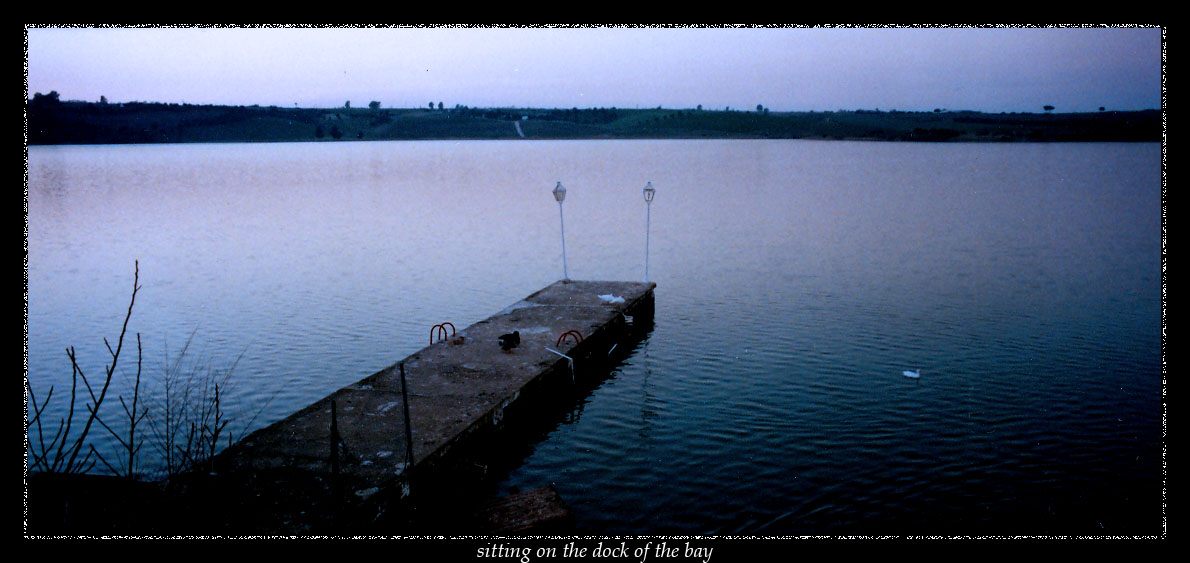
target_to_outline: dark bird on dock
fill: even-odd
[[[502,335],[498,337],[502,351],[509,352],[520,344],[520,338],[519,331],[513,331],[515,332]]]

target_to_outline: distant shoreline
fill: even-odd
[[[627,139],[784,139],[919,142],[1161,142],[1163,114],[1158,110],[1082,113],[991,113],[936,110],[929,112],[864,110],[825,112],[772,112],[759,106],[754,110],[573,108],[567,109],[436,107],[430,108],[289,108],[253,106],[221,106],[135,102],[120,104],[69,101],[39,95],[27,103],[27,145],[253,142],[324,142],[394,140],[576,140]]]

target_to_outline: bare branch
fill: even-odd
[[[34,417],[26,422],[26,433],[29,427],[36,423],[40,429],[40,417],[45,407],[52,398],[54,387],[51,385],[44,404],[39,408],[31,386],[30,386],[26,380],[26,388],[29,395],[29,398],[34,407]]]
[[[92,392],[94,406],[88,408],[90,413],[80,435],[72,448],[72,453],[65,468],[68,473],[77,468],[74,462],[82,443],[99,414],[99,410],[109,388],[117,365],[135,302],[136,294],[140,288],[138,284],[139,278],[139,261],[135,261],[136,266],[134,277],[133,291],[120,334],[116,349],[112,354],[112,362],[106,371],[106,377],[101,391],[97,399]],[[84,379],[90,391],[91,387],[84,377]],[[72,348],[72,362],[74,361]],[[111,351],[110,344],[108,350]]]
[[[92,448],[98,458],[109,471],[114,474],[119,475],[119,470],[106,461],[100,453]]]
[[[72,365],[72,379],[71,392],[68,413],[65,419],[65,429],[61,436],[61,441],[59,445],[49,471],[56,471],[60,468],[63,457],[63,448],[68,440],[73,419],[74,407],[76,399],[77,379],[81,370],[77,362],[74,347],[67,348],[67,353]]]
[[[33,462],[32,468],[35,469],[40,466],[48,468],[47,462],[48,450],[51,450],[62,430],[62,421],[53,441],[48,444],[44,441],[43,426],[41,422],[41,416],[53,395],[54,387],[51,386],[44,403],[39,406],[31,385],[26,379],[26,387],[30,400],[34,408],[34,416],[26,424],[26,440],[28,444],[28,450]],[[28,440],[28,430],[32,425],[36,425],[38,437],[38,445],[41,451],[39,456],[37,451]]]

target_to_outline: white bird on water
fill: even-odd
[[[903,376],[916,379],[920,377],[920,367],[917,371],[905,370],[903,372]]]

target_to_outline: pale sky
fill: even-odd
[[[62,100],[142,101],[199,104],[322,107],[365,107],[373,99],[386,107],[425,107],[429,102],[468,106],[669,108],[754,109],[758,103],[775,111],[859,109],[1019,111],[1039,112],[1047,103],[1062,111],[1161,109],[1162,42],[1159,28],[965,29],[774,29],[632,28],[602,29],[448,28],[412,29],[306,28],[58,29],[26,29],[28,95],[58,91]]]

